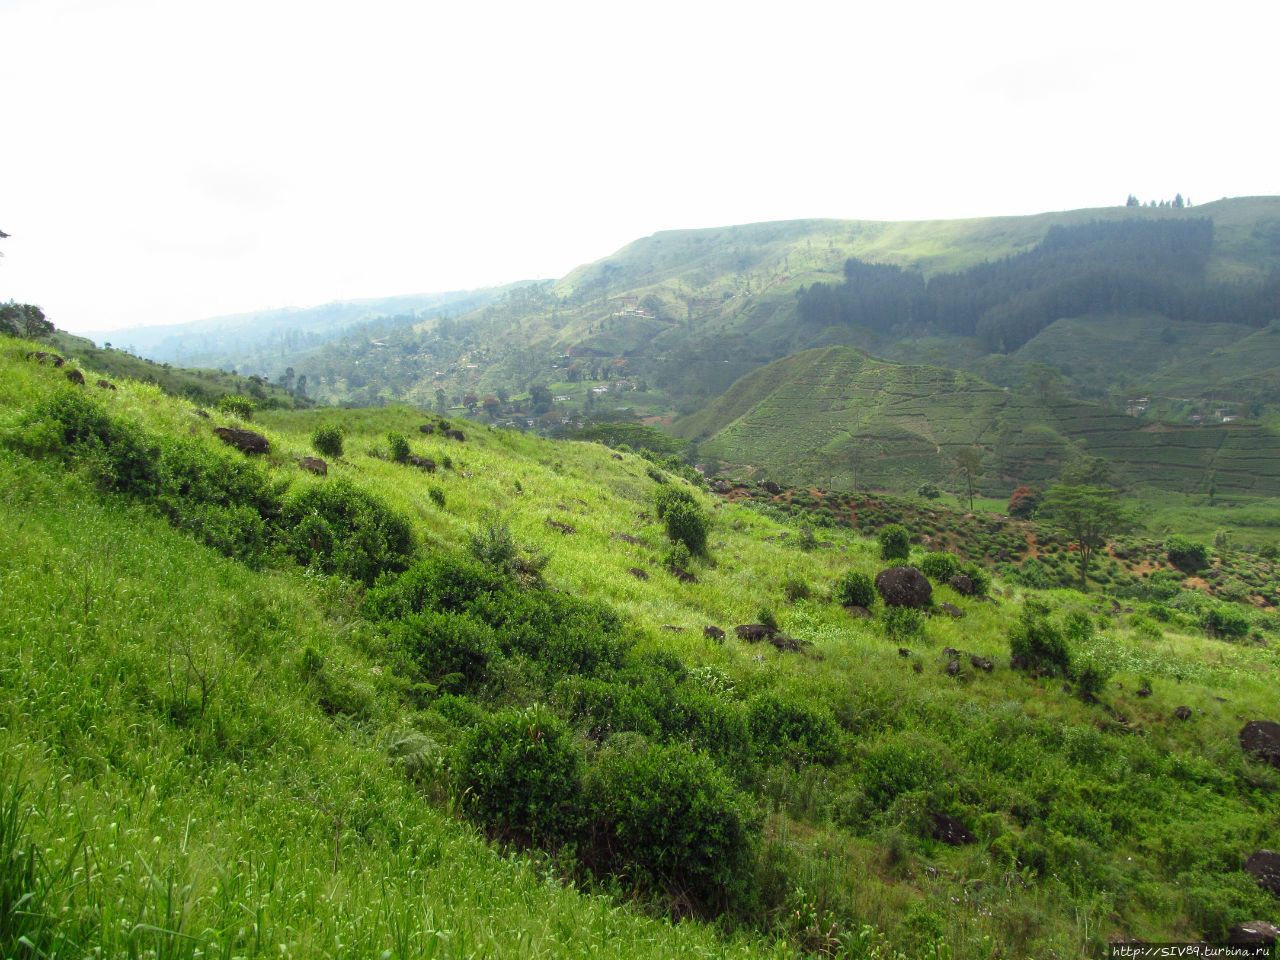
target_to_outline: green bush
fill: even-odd
[[[682,542],[675,542],[664,552],[661,562],[664,568],[673,573],[679,570],[687,570],[692,562],[692,556],[687,546]]]
[[[314,449],[323,456],[334,458],[338,458],[342,456],[344,449],[344,441],[342,432],[337,425],[321,425],[315,429],[311,437],[311,442]]]
[[[405,616],[394,623],[389,635],[411,658],[421,679],[434,683],[450,675],[460,675],[468,684],[474,684],[484,678],[491,661],[500,654],[494,630],[490,626],[467,614],[449,611],[425,611]]]
[[[782,586],[784,595],[789,603],[793,603],[809,598],[811,594],[811,589],[808,583],[803,578],[794,576],[784,579]]]
[[[679,500],[668,503],[663,516],[670,541],[683,543],[692,555],[699,556],[705,554],[707,541],[712,518],[695,503]]]
[[[651,745],[638,738],[619,738],[619,744],[604,752],[586,780],[585,796],[592,820],[593,844],[589,854],[598,866],[623,877],[641,888],[687,898],[700,913],[716,913],[747,900],[752,880],[756,826],[748,802],[710,758],[681,744]]]
[[[446,504],[445,492],[441,487],[433,486],[428,491],[429,498],[439,509],[444,509]]]
[[[925,614],[921,610],[907,607],[886,605],[881,614],[881,620],[888,637],[895,642],[905,642],[923,637],[925,626]]]
[[[1235,640],[1243,638],[1249,633],[1250,619],[1244,610],[1235,604],[1215,602],[1204,607],[1201,616],[1201,625],[1209,636],[1222,639]]]
[[[74,458],[84,462],[102,488],[143,497],[153,496],[159,484],[161,451],[157,441],[132,422],[111,417],[98,402],[78,390],[58,393],[38,403],[23,421],[23,428],[17,438],[18,445],[33,455],[53,455],[65,459]]]
[[[379,499],[344,480],[308,486],[285,502],[282,515],[287,550],[297,561],[328,574],[335,574],[370,585],[383,573],[404,571],[412,560],[415,549],[414,539],[408,522],[385,506]]]
[[[947,583],[951,577],[962,572],[962,565],[960,559],[954,553],[946,552],[930,552],[923,555],[919,562],[918,567],[925,576],[937,583]]]
[[[256,407],[255,400],[243,395],[225,395],[219,399],[217,407],[220,412],[233,416],[245,421],[251,421]]]
[[[840,750],[838,728],[830,713],[797,700],[767,692],[752,699],[747,706],[747,715],[752,745],[756,755],[767,762],[786,760],[797,765],[810,762],[832,764],[839,760]]]
[[[872,578],[866,574],[852,570],[847,573],[838,586],[838,599],[841,604],[847,606],[860,606],[869,609],[875,601],[877,596]]]
[[[1165,545],[1166,553],[1170,563],[1185,573],[1192,574],[1206,568],[1209,564],[1209,555],[1207,546],[1192,541],[1184,537],[1175,535],[1167,539]]]
[[[476,820],[503,836],[529,841],[560,841],[575,834],[581,822],[582,759],[580,749],[564,722],[543,707],[523,709],[511,708],[486,716],[472,728],[458,746],[451,768],[463,808]]]
[[[408,439],[402,434],[394,431],[387,433],[386,438],[391,459],[397,462],[402,462],[406,461],[410,454],[410,449]]]
[[[925,498],[934,500],[939,499],[941,495],[941,491],[935,483],[926,481],[917,488],[917,495]]]
[[[943,766],[935,754],[923,745],[895,740],[875,747],[866,756],[862,765],[861,774],[864,794],[876,808],[883,810],[904,793],[931,788],[942,778]]]
[[[910,548],[909,534],[906,528],[896,523],[890,523],[881,528],[878,533],[881,559],[886,561],[907,560]]]
[[[1065,674],[1070,668],[1070,654],[1066,640],[1061,630],[1049,620],[1047,608],[1037,601],[1027,600],[1018,622],[1009,633],[1010,650],[1013,658],[1022,660],[1027,669],[1040,669],[1056,674]]]
[[[964,565],[959,572],[969,577],[972,582],[975,596],[986,596],[990,590],[991,582],[991,574],[987,569],[975,563],[969,563]]]

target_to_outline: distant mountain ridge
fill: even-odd
[[[282,360],[294,361],[358,325],[377,318],[401,317],[408,321],[429,315],[456,316],[479,308],[500,294],[502,288],[481,289],[336,301],[312,307],[288,307],[209,318],[182,324],[151,326],[88,333],[98,344],[107,341],[155,361],[230,369],[244,367],[241,373],[265,374]]]

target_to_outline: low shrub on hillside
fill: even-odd
[[[1070,655],[1068,645],[1061,629],[1050,620],[1047,607],[1037,601],[1027,600],[1018,622],[1009,633],[1010,650],[1015,663],[1019,662],[1027,669],[1043,670],[1056,674],[1065,674],[1070,668]]]
[[[798,765],[809,762],[828,764],[837,762],[840,752],[838,729],[831,713],[795,699],[767,692],[752,699],[746,706],[752,745],[757,756],[768,763],[784,761]]]
[[[426,611],[405,616],[395,622],[390,632],[391,639],[409,656],[422,680],[435,684],[452,675],[458,676],[468,684],[475,684],[485,677],[491,661],[500,654],[493,628],[468,614],[448,611]]]
[[[1221,602],[1213,602],[1203,607],[1200,623],[1210,637],[1231,640],[1243,639],[1248,633],[1251,625],[1249,617],[1245,610],[1236,604]]]
[[[586,779],[585,798],[592,822],[587,854],[598,868],[603,868],[644,890],[666,893],[700,914],[717,913],[745,900],[750,889],[757,827],[748,802],[710,758],[681,744],[648,744],[641,738],[621,737],[604,752]]]
[[[838,586],[838,599],[841,604],[847,606],[860,606],[869,609],[875,601],[877,596],[872,578],[867,574],[851,570],[847,573]]]
[[[862,762],[861,773],[863,791],[869,801],[878,809],[884,810],[901,795],[914,791],[929,790],[942,779],[943,765],[935,753],[923,744],[896,740],[881,744],[869,751]]]
[[[405,571],[414,556],[415,542],[408,522],[385,506],[378,498],[344,480],[305,487],[285,502],[282,513],[286,549],[298,562],[328,574],[336,574],[370,585],[383,573]]]
[[[38,456],[54,456],[81,461],[104,489],[146,497],[154,494],[160,479],[160,446],[156,440],[132,422],[112,417],[98,402],[77,390],[57,393],[38,403],[24,419],[16,437],[17,445],[27,453]]]
[[[888,638],[895,642],[901,643],[922,638],[925,630],[925,613],[921,610],[903,606],[886,605],[881,614],[881,621]]]
[[[554,842],[568,838],[578,830],[581,821],[582,759],[580,749],[566,725],[546,708],[534,707],[526,709],[510,708],[486,716],[472,728],[458,746],[451,768],[457,793],[465,810],[480,823],[504,836],[526,841]]]
[[[225,414],[237,417],[245,421],[251,421],[256,407],[255,401],[247,396],[237,394],[235,395],[223,395],[218,402],[218,410]]]
[[[408,440],[402,433],[392,431],[386,435],[389,454],[392,460],[398,462],[404,462],[410,456],[410,448]]]
[[[959,558],[954,553],[937,551],[924,554],[919,561],[918,567],[925,576],[937,583],[947,583],[951,578],[962,571],[962,564]]]
[[[1166,554],[1170,563],[1185,573],[1192,574],[1204,569],[1209,565],[1209,554],[1207,546],[1178,535],[1168,537],[1165,544]]]
[[[896,523],[889,523],[880,529],[877,536],[880,547],[881,560],[888,561],[906,560],[909,556],[910,546],[909,533],[905,527]]]
[[[314,449],[323,456],[334,458],[338,458],[342,456],[344,449],[344,439],[341,429],[335,425],[321,425],[312,433],[311,442]]]
[[[654,494],[655,507],[658,518],[664,521],[669,539],[674,542],[683,543],[692,556],[704,555],[712,518],[702,510],[691,491],[672,485],[666,485]]]

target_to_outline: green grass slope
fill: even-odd
[[[876,541],[847,529],[809,535],[765,506],[712,497],[635,455],[455,422],[464,438],[416,429],[435,420],[413,409],[265,411],[256,422],[272,449],[253,461],[222,445],[190,405],[131,381],[113,392],[69,386],[62,371],[23,360],[29,345],[0,342],[0,585],[0,741],[3,745],[0,850],[26,912],[4,913],[51,955],[496,957],[821,955],[856,958],[1092,955],[1114,937],[1221,940],[1230,924],[1273,914],[1275,903],[1240,867],[1252,849],[1274,845],[1280,775],[1239,749],[1240,717],[1274,716],[1275,617],[1240,607],[1247,632],[1231,643],[1204,635],[1202,611],[1224,609],[1192,592],[1121,615],[1105,598],[997,584],[990,602],[936,583],[932,596],[958,611],[904,619],[873,601],[871,619],[852,617],[839,602],[845,576],[881,570]],[[503,728],[536,767],[548,731],[582,763],[584,789],[564,801],[587,825],[567,842],[525,849],[508,824],[478,815],[515,781],[464,791],[481,732],[538,703],[531,725]],[[728,789],[750,829],[749,855],[729,884],[743,897],[706,924],[706,904],[686,887],[651,884],[666,850],[688,847],[688,819],[662,815],[681,796],[678,770],[702,772],[700,801]],[[403,578],[393,557],[375,589],[325,572],[325,525],[293,504],[377,502],[405,523],[414,556]],[[671,547],[654,494],[678,489],[710,524],[707,556],[684,560],[693,578],[675,576],[663,562]],[[1010,638],[1023,618],[1069,638],[1071,672],[1037,675],[1009,667]],[[345,449],[321,479],[298,466],[320,425],[340,427]],[[521,586],[493,534],[496,519],[526,558],[543,553],[545,587]],[[485,589],[458,608],[471,543],[490,560]],[[786,641],[746,643],[731,627],[775,618]],[[956,847],[939,839],[935,816],[946,814],[973,834]],[[659,832],[639,842],[616,812],[639,809]],[[459,648],[485,654],[459,671],[425,669]],[[392,432],[435,471],[389,459]],[[848,355],[847,371],[889,376],[882,363]],[[375,536],[364,526],[336,546],[358,550]],[[601,662],[554,660],[602,649]],[[588,608],[596,627],[578,633]]]
[[[998,495],[1021,483],[1044,485],[1058,477],[1064,464],[1084,454],[1108,459],[1122,477],[1160,488],[1188,492],[1217,491],[1258,496],[1280,495],[1280,436],[1259,425],[1172,426],[1130,417],[1100,405],[996,387],[970,375],[941,367],[890,363],[845,346],[799,353],[748,375],[707,408],[675,424],[676,434],[699,442],[701,455],[715,457],[734,467],[790,483],[840,489],[871,486],[902,490],[926,480],[954,482],[954,455],[962,448],[976,446],[984,452],[982,487]]]

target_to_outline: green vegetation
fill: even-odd
[[[337,458],[342,456],[344,449],[344,440],[341,430],[333,425],[321,425],[316,428],[311,437],[311,443],[316,452],[328,457]]]
[[[1237,715],[1273,715],[1276,615],[1226,598],[1270,564],[1226,542],[1199,591],[1163,564],[1164,546],[1120,538],[1094,551],[1094,594],[1023,587],[1012,579],[1033,547],[1055,586],[1076,579],[1066,537],[1046,526],[890,498],[744,486],[712,495],[633,455],[454,421],[467,439],[417,431],[425,416],[412,408],[255,411],[271,450],[250,458],[225,445],[189,406],[135,381],[100,394],[24,357],[31,344],[0,342],[0,585],[0,829],[1,895],[40,907],[23,934],[51,955],[400,956],[463,955],[974,957],[1096,954],[1111,936],[1169,940],[1222,937],[1228,925],[1264,915],[1272,901],[1241,868],[1244,856],[1268,842],[1279,814],[1280,774],[1239,749]],[[998,566],[988,603],[938,580],[933,595],[964,616],[916,613],[915,626],[853,617],[842,607],[882,566],[875,531],[899,523],[933,555]],[[670,578],[659,567],[677,504],[713,518],[694,580]],[[322,423],[341,429],[349,452],[321,479],[297,468]],[[454,467],[429,475],[385,458],[387,434],[410,435],[421,454]],[[1010,668],[1005,652],[1026,649],[1053,680]],[[940,840],[943,817],[961,824],[972,842]],[[885,635],[912,628],[909,657]]]

